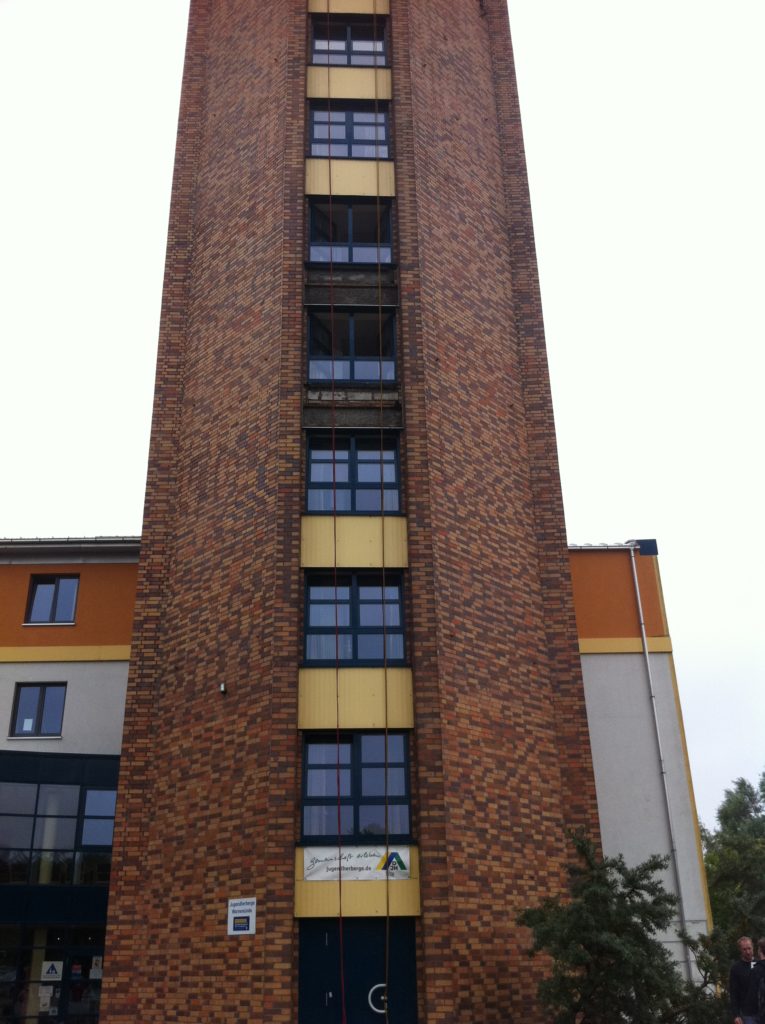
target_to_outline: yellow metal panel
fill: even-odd
[[[308,0],[308,13],[352,14],[385,15],[389,14],[389,0]]]
[[[339,704],[339,727],[344,729],[373,728],[384,728],[386,724],[385,708],[386,682],[384,668],[341,668],[337,674],[333,668],[309,668],[300,670],[299,681],[298,729],[337,729],[337,709]],[[412,673],[408,668],[388,668],[387,673],[387,724],[389,728],[414,728]]]
[[[0,663],[55,662],[129,661],[130,656],[130,645],[85,645],[83,646],[40,646],[18,647],[0,647]]]
[[[411,878],[407,880],[386,881],[347,881],[342,883],[342,887],[335,881],[307,882],[303,880],[303,848],[296,849],[295,872],[295,917],[338,917],[340,910],[340,889],[342,888],[342,916],[361,917],[386,916],[387,911],[392,916],[420,916],[419,858],[417,847],[410,847]]]
[[[301,565],[306,568],[329,568],[333,567],[362,569],[367,568],[405,568],[408,564],[407,526],[405,517],[381,516],[303,516],[301,523]]]
[[[306,181],[305,190],[307,195],[374,196],[391,197],[395,195],[395,182],[393,161],[355,160],[308,158],[306,162]]]
[[[641,637],[606,637],[604,638],[593,638],[579,639],[579,654],[637,653],[643,653]],[[671,637],[664,637],[648,637],[648,648],[650,653],[672,653]]]
[[[369,68],[308,66],[307,71],[307,98],[378,100],[389,100],[392,94],[390,69],[381,68],[375,69]],[[375,86],[375,76],[378,82]]]

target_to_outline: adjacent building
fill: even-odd
[[[113,828],[139,548],[136,538],[103,538],[84,540],[0,540],[0,1019],[12,1021],[97,1021],[103,970],[104,942]]]

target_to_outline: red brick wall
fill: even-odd
[[[194,0],[182,104],[162,320],[154,422],[110,911],[103,1020],[110,1024],[211,1021],[296,1021],[296,961],[292,871],[299,788],[296,701],[302,595],[300,570],[302,315],[305,0]],[[421,1021],[497,1024],[532,1012],[535,981],[515,919],[522,909],[560,886],[567,853],[565,826],[595,823],[595,803],[576,643],[528,197],[504,0],[392,0],[403,386],[405,406],[404,460],[410,533],[411,634],[415,683],[415,823],[422,853],[423,916],[419,929],[419,992]],[[225,936],[227,897],[258,896],[258,937],[235,942]]]
[[[299,574],[301,326],[303,139],[306,16],[304,0],[252,4],[251,0],[193,0],[175,170],[134,646],[129,690],[108,933],[102,1020],[111,1024],[208,1021],[295,1022],[293,877],[298,759],[296,697],[301,591]],[[226,936],[228,897],[258,897],[258,936],[234,941]]]
[[[529,968],[528,938],[515,923],[519,911],[559,888],[568,851],[564,829],[581,823],[595,829],[596,809],[575,631],[532,231],[505,5],[502,0],[393,2],[394,96],[405,396],[406,454],[413,619],[419,837],[422,856],[421,1017],[429,1023],[524,1020],[534,997],[539,966]]]

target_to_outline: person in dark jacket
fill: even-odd
[[[757,1013],[756,1018],[758,1024],[765,1024],[765,938],[760,938],[757,943],[757,959],[753,965],[751,987],[756,996]]]
[[[729,987],[730,1009],[734,1024],[758,1024],[757,985],[752,983],[760,976],[753,975],[753,944],[751,938],[744,936],[737,941],[740,959],[732,965],[729,977]]]

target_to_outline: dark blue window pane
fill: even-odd
[[[61,734],[66,688],[66,686],[47,686],[44,691],[42,717],[40,731],[42,735],[57,735]]]
[[[308,493],[308,511],[315,512],[331,512],[335,510],[339,512],[346,512],[351,510],[351,492],[347,490],[319,489],[311,488]]]
[[[337,647],[335,634],[308,634],[307,639],[306,656],[309,661],[333,661],[337,658],[342,661],[352,660],[352,637],[348,635],[340,635],[337,639]]]
[[[385,797],[385,769],[381,767],[363,768],[362,773],[362,795],[368,797],[374,796]],[[387,793],[388,797],[404,796],[406,792],[405,785],[405,773],[403,768],[397,768],[388,767],[388,788]]]
[[[13,731],[14,735],[35,735],[36,723],[40,697],[40,686],[20,686],[18,690],[17,711]]]
[[[403,635],[399,634],[387,634],[387,656],[389,660],[403,660],[404,656],[404,644]]]
[[[78,811],[80,790],[78,786],[50,784],[41,784],[37,813],[44,815],[76,815]]]
[[[385,749],[385,734],[364,734],[361,739],[361,757],[363,763],[377,762],[382,763],[386,760]],[[404,763],[404,737],[399,734],[388,734],[387,761]]]
[[[383,635],[381,634],[360,634],[358,640],[358,657],[360,661],[383,660]]]
[[[304,807],[304,836],[338,836],[338,806],[326,805]],[[353,807],[341,804],[340,811],[340,835],[353,835]]]
[[[76,825],[76,818],[50,817],[38,818],[35,821],[34,838],[33,845],[35,849],[52,850],[57,849],[64,850],[74,848]]]
[[[34,814],[37,793],[37,785],[32,783],[0,782],[0,813]],[[7,845],[1,841],[0,845]]]
[[[350,379],[350,362],[341,360],[332,361],[311,359],[309,367],[309,375],[311,380],[316,381],[337,381]]]
[[[338,771],[336,767],[327,767],[325,768],[310,768],[307,773],[306,796],[311,797],[337,797]],[[343,768],[339,770],[340,796],[349,796],[351,792],[351,774],[349,769]]]
[[[317,585],[310,586],[310,596],[311,600],[333,600],[337,595],[337,599],[343,601],[348,601],[350,597],[350,588],[346,586],[339,586],[336,588],[331,586]]]
[[[309,625],[314,628],[322,627],[329,628],[333,628],[337,625],[340,627],[347,627],[350,623],[350,607],[346,605],[317,604],[319,605],[312,605],[309,610]]]
[[[85,814],[90,815],[109,816],[113,816],[115,812],[116,802],[116,790],[88,790],[86,794],[85,809]]]
[[[383,626],[383,606],[375,604],[360,605],[360,626],[366,627]],[[385,626],[396,627],[400,626],[400,610],[398,605],[389,604],[385,606]]]
[[[19,847],[28,848],[31,844],[34,819],[30,817],[14,816],[0,817],[0,829],[2,829],[2,845],[9,847]]]
[[[385,806],[381,804],[361,805],[359,809],[359,830],[362,835],[368,835],[381,836],[385,834]],[[394,835],[398,834],[409,835],[409,810],[406,805],[394,804],[388,804],[388,834]]]
[[[307,750],[307,764],[313,764],[330,765],[338,763],[343,764],[351,764],[351,743],[342,743],[338,744],[334,743],[309,743]]]
[[[358,489],[356,496],[356,511],[361,512],[372,513],[380,511],[381,503],[381,491],[372,489]],[[386,502],[386,510],[391,511],[388,507]],[[398,503],[396,502],[396,508]]]
[[[83,824],[82,841],[83,845],[88,845],[111,846],[113,839],[114,822],[112,818],[85,818]]]
[[[74,577],[69,578],[63,577],[58,580],[58,588],[55,612],[55,620],[58,622],[69,622],[74,621],[74,616],[78,585],[78,579]]]
[[[54,592],[55,592],[55,583],[52,581],[49,582],[37,581],[33,583],[33,592],[29,617],[29,622],[48,622],[52,620]]]

